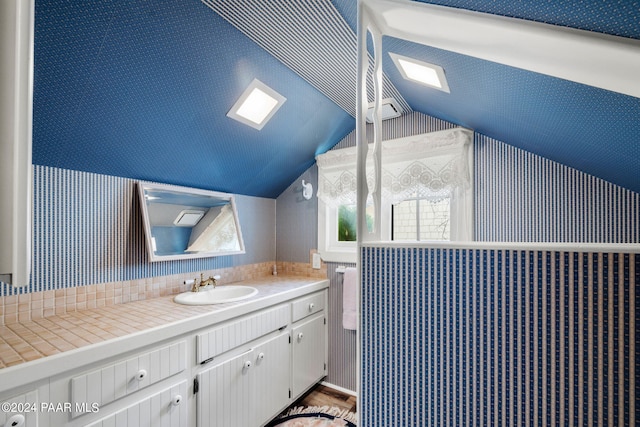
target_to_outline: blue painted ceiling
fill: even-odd
[[[274,198],[314,162],[314,155],[326,151],[354,128],[355,119],[330,99],[199,0],[168,0],[92,1],[36,0],[33,163],[42,165]],[[640,99],[595,88],[385,36],[383,43],[385,73],[413,110],[454,122],[483,134],[565,164],[640,193]],[[640,1],[558,0],[539,2],[448,0],[432,3],[640,39]],[[254,77],[288,98],[284,105],[260,132],[226,117],[227,112]],[[390,51],[443,66],[452,94],[427,89],[403,80],[388,57]],[[355,0],[332,0],[336,10],[351,28],[355,27]],[[342,78],[338,75],[328,75],[328,80]]]
[[[313,163],[315,154],[327,150],[354,128],[354,119],[304,80],[250,40],[198,0],[142,0],[96,1],[36,0],[33,160],[36,164],[236,193],[274,198]],[[260,132],[229,118],[225,115],[255,77],[288,99]]]

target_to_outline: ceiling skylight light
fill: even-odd
[[[227,114],[227,116],[247,125],[259,130],[265,125],[287,99],[263,83],[256,79],[254,79]]]
[[[439,66],[399,55],[393,53],[389,53],[396,66],[404,78],[421,84],[430,87],[449,93],[450,91],[445,76],[443,68]]]

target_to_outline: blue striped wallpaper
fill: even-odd
[[[497,140],[476,133],[474,139],[474,241],[526,242],[553,242],[640,243],[640,194],[610,183],[580,171],[525,151]],[[416,112],[383,122],[383,140],[454,128],[454,124]],[[355,131],[341,140],[333,149],[356,146]],[[372,125],[368,125],[368,139],[372,142]]]
[[[520,250],[365,247],[363,253],[361,419],[362,426],[448,426],[637,425],[640,408],[640,358],[640,254]]]
[[[248,253],[244,255],[187,261],[149,263],[143,244],[144,237],[133,183],[130,179],[34,165],[34,229],[32,285],[28,288],[16,289],[0,283],[0,296],[37,291],[214,269],[275,260],[278,241],[278,261],[293,261],[283,249],[290,245],[306,258],[317,240],[316,231],[307,220],[302,221],[298,232],[287,232],[287,227],[278,227],[278,239],[273,230],[276,219],[276,202],[272,199],[238,196],[239,214]],[[476,134],[475,143],[475,237],[481,241],[524,241],[613,242],[640,243],[640,195],[492,139]],[[384,122],[384,139],[393,138],[454,127],[451,123],[418,113]],[[292,209],[292,216],[301,215],[308,219],[317,217],[317,209],[309,209],[310,203],[298,203],[297,194],[278,199],[278,220],[283,221],[282,213]],[[355,134],[350,134],[335,147],[340,148],[355,144]],[[301,233],[311,233],[301,240]]]
[[[475,239],[481,241],[520,241],[617,242],[640,243],[639,230],[640,195],[498,141],[476,134],[474,151],[475,219]],[[277,255],[279,261],[306,262],[310,250],[317,248],[317,203],[303,200],[300,195],[301,188],[299,179],[277,198]],[[330,360],[327,381],[348,389],[355,390],[355,342],[344,330],[330,322],[329,335]],[[383,140],[453,128],[454,124],[416,112],[383,122]],[[329,263],[330,292],[330,313],[341,314],[341,304],[338,296],[342,278],[332,272],[334,266]],[[333,149],[345,148],[355,146],[355,131],[340,141]],[[314,166],[302,176],[315,183],[317,176]]]
[[[33,253],[31,283],[29,287],[15,288],[0,282],[0,296],[57,289],[103,283],[202,271],[275,260],[275,200],[243,196],[236,197],[241,226],[247,233],[243,235],[247,249],[247,254],[192,260],[149,262],[144,239],[144,231],[134,180],[98,174],[34,165],[34,192]]]
[[[636,193],[574,169],[535,155],[479,134],[475,134],[474,150],[475,154],[475,241],[552,242],[636,243],[640,243],[640,193]]]
[[[355,330],[345,330],[342,323],[343,307],[343,284],[344,274],[335,272],[338,266],[347,267],[355,267],[355,264],[335,263],[329,262],[327,266],[327,275],[330,283],[328,290],[328,335],[329,339],[328,346],[328,371],[325,382],[356,392],[357,388],[357,353],[358,343]]]

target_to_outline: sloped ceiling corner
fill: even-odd
[[[385,73],[415,111],[437,117],[474,130],[479,133],[577,169],[636,192],[640,192],[640,98],[633,97],[480,59],[443,50],[424,44],[414,43],[386,36],[383,40],[383,57]],[[589,0],[534,2],[515,2],[504,0],[481,2],[469,0],[415,1],[417,8],[421,2],[528,20],[640,40],[640,1],[625,1],[604,2]],[[449,94],[416,85],[403,79],[388,56],[390,52],[396,53],[439,65],[444,68],[451,91]],[[334,0],[336,6],[352,28],[356,25],[356,4],[347,0]]]
[[[327,150],[354,127],[354,118],[200,2],[196,0],[129,1],[123,2],[71,2],[59,0],[36,1],[33,164],[274,198],[312,163],[317,152]],[[288,98],[277,114],[260,132],[225,117],[227,112],[254,77]]]
[[[352,116],[356,116],[357,60],[357,36],[330,1],[293,2],[284,0],[265,2],[258,0],[201,0],[208,6],[275,57],[309,82]],[[383,98],[393,98],[405,113],[412,112],[410,107],[388,78],[383,74]],[[369,72],[368,93],[370,101],[374,99],[372,78]],[[370,69],[373,65],[373,57],[369,56]]]
[[[326,151],[355,128],[355,0],[265,1],[214,0],[94,1],[36,0],[33,164],[274,198],[314,162],[315,155]],[[385,95],[397,98],[407,112],[415,111],[455,123],[490,137],[572,167],[640,193],[640,99],[386,36],[383,40]],[[640,0],[583,0],[536,2],[446,0],[414,2],[410,4],[431,3],[640,40]],[[227,112],[254,77],[288,98],[280,110],[260,132],[225,117]],[[401,78],[388,56],[390,51],[440,65],[444,67],[452,94],[413,85]]]

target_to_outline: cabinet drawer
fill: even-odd
[[[201,363],[236,347],[265,335],[288,325],[290,318],[290,314],[288,305],[281,305],[231,322],[231,323],[217,327],[209,331],[196,335],[196,344],[197,348],[196,355],[197,363]]]
[[[188,416],[187,415],[188,407],[186,399],[187,397],[187,382],[184,381],[174,386],[133,404],[102,419],[88,425],[87,427],[104,427],[108,426],[127,427],[152,427],[156,426],[177,427],[187,427]]]
[[[318,312],[324,310],[325,306],[325,292],[323,291],[301,299],[297,300],[292,303],[292,321],[295,322],[305,317]]]
[[[7,399],[1,399],[0,401],[4,403],[3,408],[0,412],[0,426],[11,425],[38,426],[38,414],[41,409],[37,391],[35,390],[24,394]],[[5,409],[4,405],[8,406]]]
[[[181,341],[170,345],[137,355],[133,357],[111,364],[71,379],[71,386],[72,402],[85,403],[90,407],[93,403],[98,403],[100,407],[185,370],[186,366],[186,341]],[[71,417],[76,417],[85,413],[83,412],[73,412]]]

